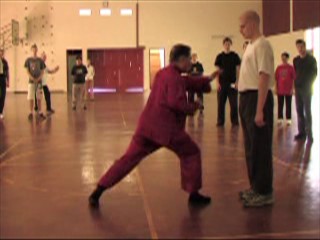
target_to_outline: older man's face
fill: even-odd
[[[251,25],[253,25],[248,19],[245,15],[244,15],[240,17],[240,32],[243,36],[246,39],[250,39],[251,35],[252,37],[253,30],[253,26]]]

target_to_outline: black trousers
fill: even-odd
[[[197,98],[201,100],[203,106],[204,102],[204,94],[202,92],[198,92],[196,93],[192,91],[188,91],[188,102],[190,103],[194,103],[195,101],[195,94],[197,94]]]
[[[312,136],[312,115],[311,108],[312,92],[310,91],[306,92],[305,90],[297,89],[296,87],[296,92],[295,96],[296,102],[296,108],[298,120],[298,129],[300,134],[306,134],[310,136]]]
[[[238,113],[238,91],[235,89],[230,87],[226,88],[222,87],[220,91],[218,91],[218,124],[222,126],[225,122],[225,107],[227,99],[229,99],[230,109],[230,116],[232,124],[236,124],[235,125],[239,124]]]
[[[1,76],[0,77],[0,114],[4,113],[3,112],[5,102],[6,94],[6,81],[5,77]]]
[[[48,111],[52,110],[51,105],[51,94],[49,89],[47,85],[44,85],[43,88],[44,95],[46,103],[46,107],[47,111]],[[38,110],[37,101],[35,101],[35,108],[36,112]]]
[[[291,111],[292,95],[278,95],[278,119],[283,119],[283,113],[284,101],[286,105],[286,119],[291,120],[291,115],[292,117]]]
[[[245,152],[248,176],[251,187],[257,193],[265,195],[273,192],[273,173],[272,150],[273,126],[273,107],[274,105],[272,92],[269,90],[264,109],[264,120],[266,124],[265,126],[261,127],[256,126],[254,119],[255,119],[258,96],[258,91],[248,91],[240,94],[240,117],[243,130],[245,147]]]

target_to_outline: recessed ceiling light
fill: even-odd
[[[79,15],[82,16],[91,16],[92,12],[91,9],[80,9],[79,11]]]
[[[104,9],[100,9],[100,15],[103,16],[111,16],[111,11],[112,13],[111,9],[107,8],[102,8]]]
[[[132,16],[133,14],[133,13],[132,9],[121,9],[120,12],[121,15],[124,16]]]

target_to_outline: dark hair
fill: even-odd
[[[284,56],[289,59],[290,55],[288,54],[290,53],[284,52],[280,55],[283,56]]]
[[[34,48],[38,49],[37,45],[35,44],[34,43],[31,47],[32,50]]]
[[[82,60],[82,57],[81,56],[77,56],[76,59],[77,60]]]
[[[299,39],[297,40],[296,41],[296,45],[301,44],[303,44],[305,47],[306,44],[304,40],[303,39]]]
[[[226,44],[224,43],[228,42],[232,44],[232,42],[231,38],[227,37],[226,36],[223,40],[223,44]]]
[[[178,61],[180,57],[190,57],[191,53],[191,48],[189,46],[182,44],[177,44],[173,46],[170,53],[170,63]]]

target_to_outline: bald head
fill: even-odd
[[[241,15],[240,20],[240,31],[243,36],[247,39],[253,40],[254,39],[261,35],[260,32],[260,17],[257,12],[256,12],[252,10],[248,10]]]
[[[256,12],[252,10],[248,10],[250,11],[246,11],[243,15],[244,18],[248,21],[256,23],[258,25],[260,25],[260,17],[257,12]]]

